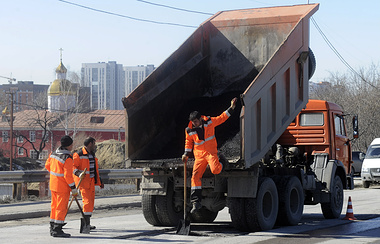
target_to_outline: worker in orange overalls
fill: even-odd
[[[191,213],[193,213],[201,208],[202,188],[201,179],[206,169],[207,165],[210,165],[211,172],[214,174],[219,174],[227,165],[223,166],[219,161],[217,153],[217,142],[215,136],[215,127],[225,122],[231,115],[236,105],[237,98],[231,99],[231,106],[219,116],[215,117],[210,117],[202,116],[196,111],[192,112],[189,117],[190,121],[185,131],[186,136],[185,145],[185,151],[181,158],[183,162],[187,161],[192,151],[195,158],[191,181],[191,199],[192,205]]]
[[[90,220],[94,208],[95,194],[95,186],[97,185],[104,189],[104,185],[101,180],[99,175],[99,171],[98,160],[95,155],[96,147],[96,140],[92,137],[87,137],[84,142],[84,147],[79,150],[73,154],[74,162],[74,170],[73,172],[75,176],[74,179],[77,184],[82,177],[83,179],[79,187],[82,196],[83,206],[83,210],[85,217],[84,221],[84,225],[81,225],[81,233],[89,233],[91,229],[95,229],[96,227],[90,225]],[[87,168],[87,172],[83,172],[85,168]]]
[[[65,135],[60,139],[61,146],[48,157],[45,166],[50,173],[51,206],[50,221],[50,234],[54,237],[70,237],[71,235],[63,232],[62,228],[67,212],[68,204],[71,190],[72,196],[77,196],[78,194],[73,177],[73,160],[71,152],[73,145],[73,141],[70,136]]]

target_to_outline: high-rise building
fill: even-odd
[[[14,112],[19,111],[31,109],[36,105],[35,102],[36,100],[40,100],[41,97],[46,95],[49,85],[38,85],[31,81],[17,81],[17,84],[6,84],[0,85],[0,95],[5,94],[5,92],[14,91]],[[7,104],[0,104],[0,110],[3,110]],[[45,106],[47,105],[40,103],[39,106]]]
[[[124,66],[125,76],[125,92],[126,96],[130,94],[150,73],[152,73],[155,68],[154,65],[149,65],[145,66],[143,65],[139,65],[137,66]]]
[[[116,61],[110,61],[107,63],[103,62],[95,63],[83,63],[81,71],[81,87],[90,87],[91,95],[90,100],[92,110],[100,109],[104,109],[119,110],[123,109],[121,100],[125,95],[125,78],[122,64],[117,64]]]

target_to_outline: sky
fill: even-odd
[[[157,67],[177,49],[195,30],[203,22],[216,12],[226,10],[280,6],[313,3],[320,3],[319,9],[313,16],[316,22],[331,43],[348,64],[356,70],[380,64],[380,1],[370,0],[355,1],[351,0],[340,1],[332,0],[309,1],[305,0],[232,0],[85,0],[65,0],[73,3],[116,14],[156,22],[172,23],[176,25],[160,24],[107,14],[80,7],[58,0],[13,0],[11,1],[2,1],[0,9],[0,76],[15,78],[18,81],[32,81],[36,84],[49,84],[55,80],[55,70],[60,61],[60,48],[62,48],[63,63],[69,71],[80,73],[82,63],[92,63],[114,61],[125,66],[132,66],[152,64]],[[332,74],[343,74],[349,72],[347,68],[328,46],[314,25],[310,21],[310,46],[316,58],[317,66],[312,81],[316,82],[326,80]],[[197,13],[159,6],[158,4],[194,11]],[[7,84],[8,80],[0,77],[0,84]]]

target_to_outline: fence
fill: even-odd
[[[39,196],[42,197],[48,195],[48,190],[49,172],[45,170],[29,170],[25,171],[0,171],[0,183],[13,183],[13,198],[20,200],[22,196],[28,195],[27,183],[38,182],[40,183],[39,188]],[[108,183],[115,180],[130,179],[136,179],[138,185],[141,179],[142,169],[100,169],[99,172],[101,178],[104,183]]]

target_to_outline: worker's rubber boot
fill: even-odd
[[[50,222],[50,235],[53,236],[54,222]]]
[[[90,226],[91,225],[87,224],[87,220],[86,219],[88,218],[81,218],[80,233],[87,234],[91,233],[90,232]]]
[[[192,205],[192,208],[190,212],[191,214],[199,210],[202,206],[201,202],[202,196],[202,189],[191,189],[191,195],[190,197]]]
[[[96,229],[96,226],[94,226],[90,225],[90,221],[91,215],[85,215],[86,218],[85,219],[88,226],[90,226],[90,230],[92,230]]]
[[[71,236],[70,234],[66,233],[63,232],[62,228],[63,224],[58,224],[54,223],[54,228],[53,226],[52,234],[50,234],[54,237],[58,237],[67,238]]]
[[[192,214],[196,212],[201,209],[202,205],[199,201],[194,202],[192,204],[192,208],[190,212]]]
[[[226,160],[228,159],[223,156],[225,155],[219,154],[218,157],[219,157],[219,161],[222,165],[223,166],[221,171],[220,173],[227,171],[231,170],[230,169],[230,165],[228,160]]]

